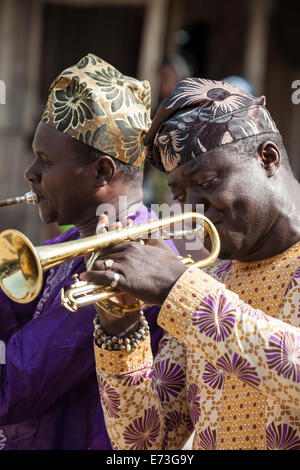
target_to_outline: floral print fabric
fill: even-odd
[[[153,121],[146,140],[148,158],[152,164],[162,171],[169,173],[187,161],[213,149],[238,140],[264,133],[278,131],[268,111],[265,107],[265,96],[254,97],[245,91],[225,82],[196,78],[187,78],[178,83],[170,96],[163,101]]]
[[[48,99],[42,120],[59,130],[82,142],[124,162],[140,167],[144,160],[144,140],[150,125],[150,103],[151,97],[150,86],[147,81],[140,81],[122,74],[115,68],[103,60],[92,54],[88,54],[75,65],[65,70],[55,79],[50,88]]]
[[[172,289],[159,314],[159,323],[167,332],[160,343],[160,350],[152,365],[148,344],[140,345],[145,352],[137,351],[129,354],[130,363],[135,359],[137,366],[134,371],[130,366],[117,374],[110,365],[101,371],[98,363],[99,384],[104,380],[111,387],[116,411],[114,417],[110,411],[105,412],[106,426],[115,449],[181,449],[194,429],[193,449],[263,449],[300,450],[300,280],[299,276],[300,258],[300,242],[280,255],[256,263],[222,262],[206,272],[190,268],[181,277]],[[106,355],[106,361],[113,360],[109,352],[100,350],[95,347],[96,361],[100,353]]]

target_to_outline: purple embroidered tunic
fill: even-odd
[[[5,364],[0,364],[0,449],[11,450],[53,450],[112,449],[107,434],[98,392],[93,347],[93,320],[95,313],[93,305],[79,309],[77,313],[72,313],[60,305],[60,288],[70,286],[73,282],[72,276],[86,270],[82,257],[52,268],[44,274],[44,287],[40,295],[35,301],[28,304],[17,304],[9,299],[0,290],[0,340],[6,343],[6,355]],[[145,313],[150,325],[153,351],[156,355],[158,343],[163,333],[156,323],[159,307],[150,307]],[[53,244],[80,238],[76,228],[71,229],[45,244]],[[131,217],[136,225],[156,216],[143,206]],[[171,247],[176,251],[174,245],[170,242]]]

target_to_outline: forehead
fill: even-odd
[[[38,153],[42,153],[49,156],[56,158],[64,158],[68,155],[73,156],[74,150],[72,146],[72,139],[66,134],[56,129],[52,126],[46,123],[40,122],[37,127],[34,137],[32,145],[34,152]]]
[[[201,155],[185,163],[171,172],[167,177],[169,186],[173,186],[180,183],[183,180],[190,180],[199,175],[215,172],[229,171],[231,167],[232,169],[237,166],[237,156],[223,149],[216,149]]]

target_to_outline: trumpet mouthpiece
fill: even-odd
[[[24,197],[25,197],[25,203],[31,205],[36,205],[38,201],[37,195],[34,192],[30,191],[32,192],[27,192]]]

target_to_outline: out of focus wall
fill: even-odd
[[[169,82],[170,86],[183,77],[189,75],[218,79],[231,75],[240,75],[252,83],[256,94],[266,95],[268,106],[284,138],[292,166],[296,174],[300,177],[300,144],[299,140],[300,106],[292,102],[292,83],[300,78],[300,60],[297,50],[300,4],[298,0],[225,0],[119,0],[0,0],[0,79],[6,83],[6,103],[0,105],[0,198],[23,194],[29,189],[22,175],[32,159],[31,142],[47,97],[48,87],[57,74],[89,52],[93,52],[113,64],[124,73],[149,80],[152,88],[152,107],[154,113]],[[28,235],[36,245],[52,235],[50,229],[42,224],[34,207],[17,206],[0,210],[0,230],[10,227],[17,228]],[[160,201],[168,195],[165,179],[155,171],[146,167],[145,199],[148,203]]]
[[[0,78],[6,85],[6,104],[0,104],[0,199],[23,194],[28,191],[28,186],[24,179],[23,174],[33,157],[31,145],[35,130],[47,98],[47,90],[53,79],[65,68],[76,62],[87,53],[92,52],[112,63],[125,74],[146,78],[152,82],[152,93],[155,101],[158,92],[156,76],[163,52],[161,46],[165,32],[167,9],[167,0],[49,0],[0,0]],[[36,208],[25,206],[14,206],[0,210],[0,230],[7,228],[16,228],[27,234],[35,244],[40,244],[54,233],[53,227],[46,227],[41,223]]]

